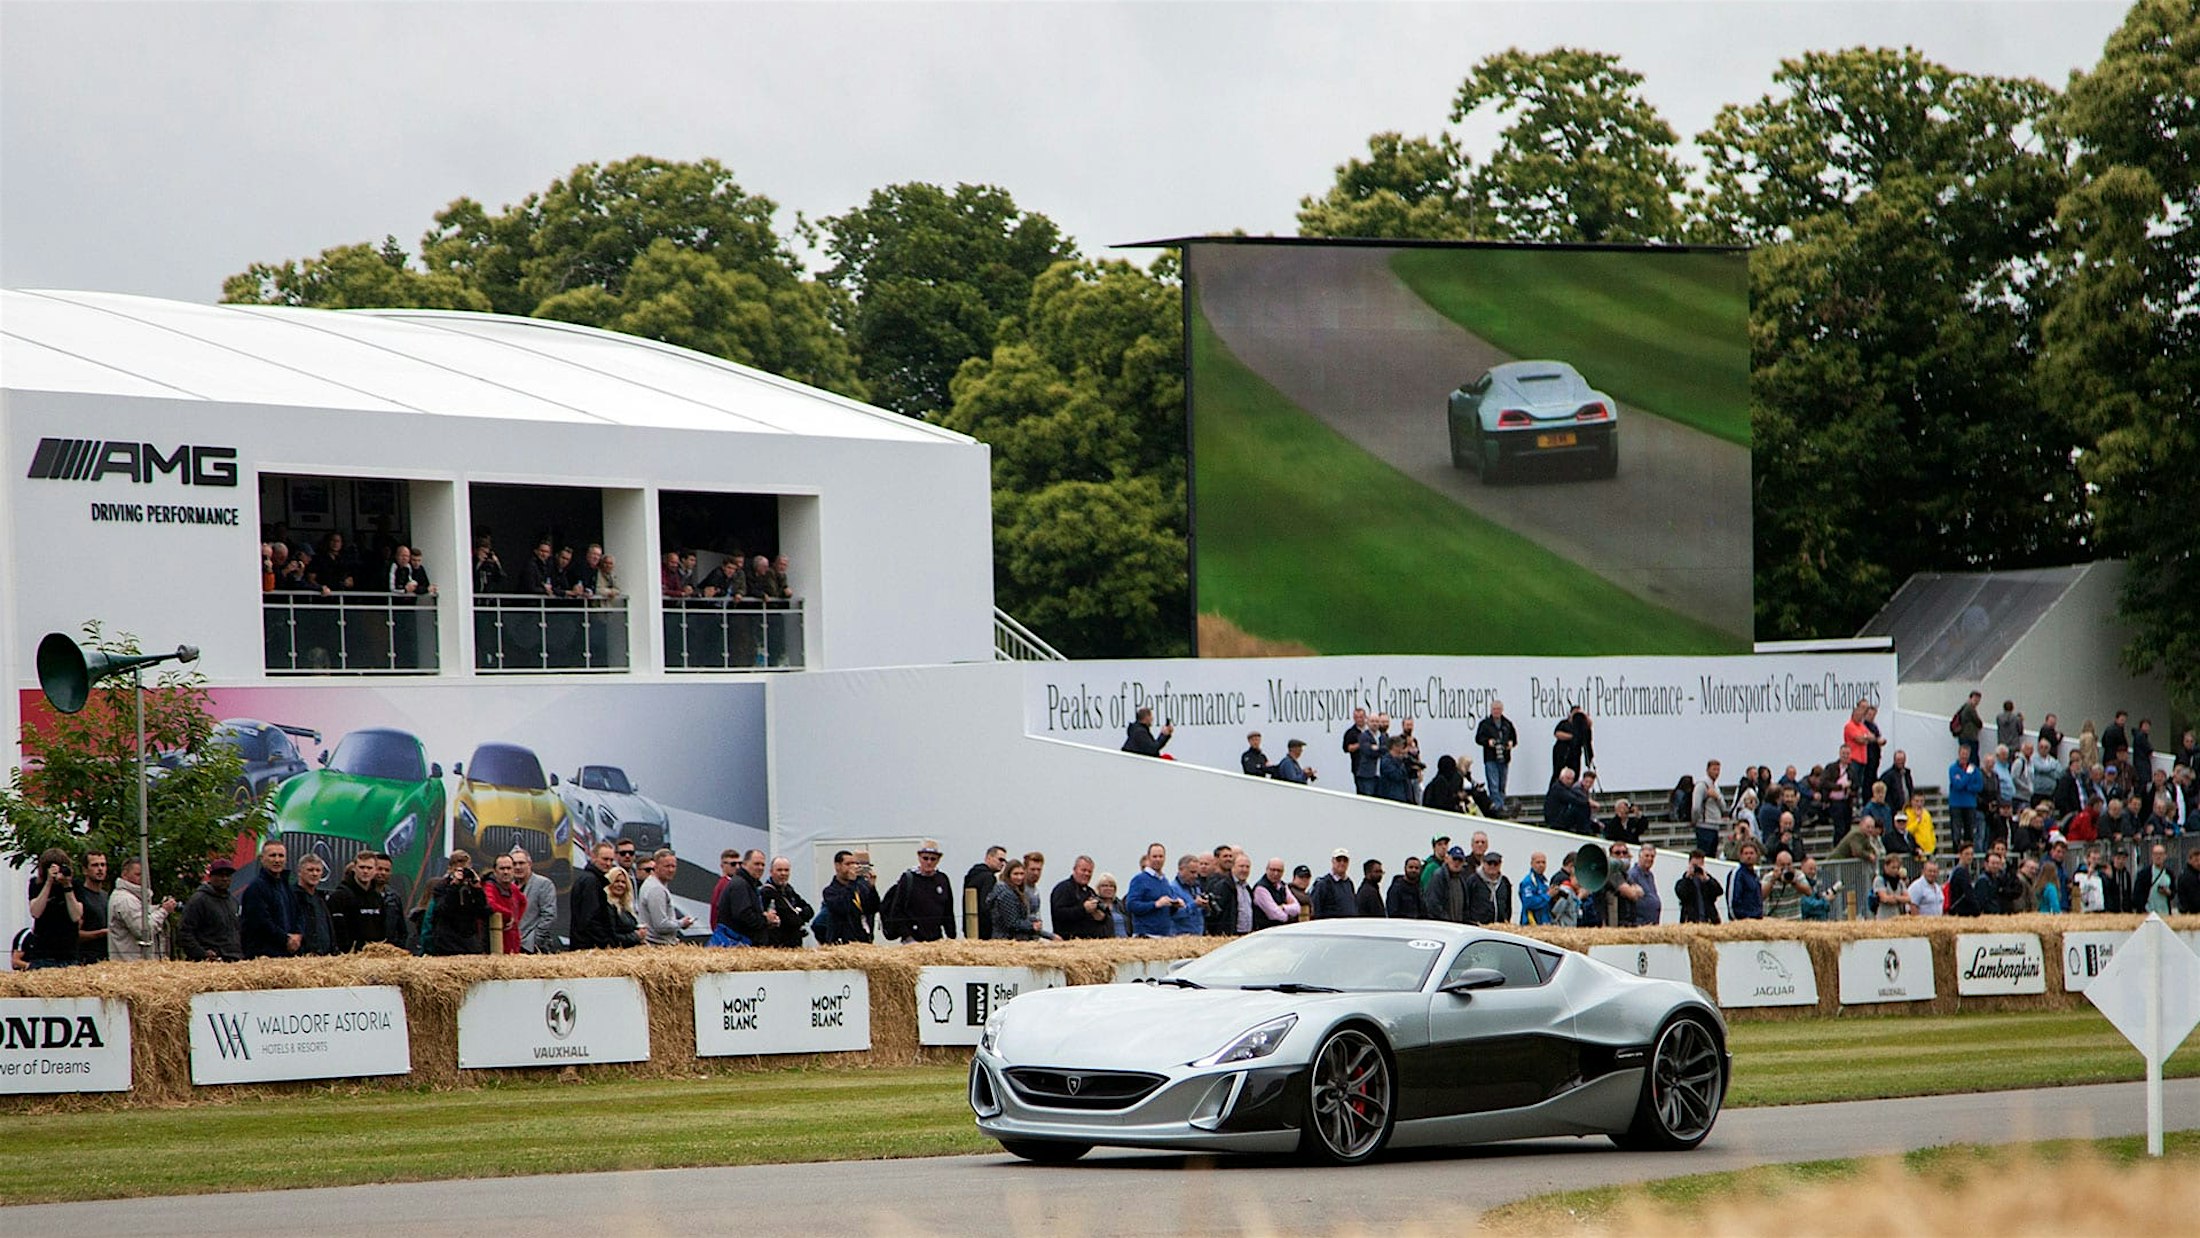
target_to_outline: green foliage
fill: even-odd
[[[1675,239],[1680,227],[1676,201],[1683,189],[1683,172],[1673,154],[1677,136],[1641,94],[1642,75],[1623,68],[1617,55],[1562,47],[1535,54],[1512,49],[1483,58],[1469,73],[1454,97],[1451,119],[1455,124],[1486,107],[1508,121],[1493,152],[1471,180],[1472,196],[1487,202],[1497,235],[1516,240],[1559,242],[1655,241]]]
[[[403,248],[391,236],[378,247],[359,244],[329,248],[313,259],[285,261],[279,264],[256,263],[223,281],[223,302],[337,309],[397,307],[482,311],[492,308],[488,296],[449,273],[426,273],[413,269]]]
[[[2075,76],[2054,124],[2076,149],[2079,183],[2061,198],[2056,222],[2055,303],[2044,322],[2039,377],[2047,396],[2071,413],[2091,447],[2082,457],[2100,551],[2132,562],[2121,610],[2135,630],[2125,660],[2135,672],[2161,671],[2180,710],[2200,712],[2200,623],[2194,623],[2193,597],[2200,596],[2200,565],[2191,543],[2200,519],[2200,316],[2193,299],[2200,280],[2200,10],[2187,0],[2140,0],[2091,73]]]
[[[1297,218],[1301,236],[1403,239],[1471,239],[1487,228],[1486,213],[1470,185],[1472,161],[1448,132],[1435,138],[1407,137],[1391,130],[1370,136],[1368,160],[1351,159],[1337,167],[1335,182],[1324,195],[1302,197]]]
[[[0,798],[0,857],[21,863],[54,846],[79,857],[91,850],[105,851],[118,873],[123,861],[138,854],[135,707],[130,679],[118,675],[95,685],[85,709],[73,715],[53,713],[26,722],[22,745],[28,764],[14,771]],[[267,817],[264,803],[240,803],[243,760],[232,747],[208,741],[214,729],[203,674],[166,668],[145,689],[145,723],[148,751],[186,756],[152,772],[148,802],[154,893],[181,897],[194,887],[208,858],[229,853],[240,832],[258,837]],[[85,625],[83,646],[116,655],[138,654],[137,641],[126,634],[108,638],[96,622]]]
[[[1046,216],[1019,210],[1008,191],[992,186],[962,184],[951,191],[933,184],[909,183],[874,190],[864,205],[822,221],[826,249],[837,261],[822,278],[849,298],[841,303],[845,325],[861,358],[860,373],[878,404],[917,417],[945,411],[952,399],[949,384],[963,361],[991,354],[1000,320],[1023,311],[1035,278],[1058,261],[1075,257],[1075,247]]]

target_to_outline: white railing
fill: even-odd
[[[802,598],[749,600],[731,603],[711,598],[667,598],[663,600],[665,670],[672,672],[773,671],[802,669],[805,664],[805,606]]]
[[[995,657],[996,661],[1064,661],[1066,657],[1011,615],[997,607],[993,607]]]
[[[431,675],[438,672],[438,599],[434,596],[300,592],[263,593],[264,666],[270,675]]]
[[[559,598],[527,595],[477,595],[474,600],[475,668],[484,673],[590,673],[623,672],[629,668],[628,598]]]

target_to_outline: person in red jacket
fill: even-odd
[[[516,870],[513,858],[508,853],[495,857],[492,880],[484,884],[484,893],[490,913],[502,915],[502,954],[517,955],[523,952],[519,924],[529,902],[525,891],[515,881]]]

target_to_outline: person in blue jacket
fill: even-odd
[[[1738,865],[1727,881],[1728,917],[1732,921],[1764,918],[1765,913],[1761,881],[1755,869],[1761,850],[1754,840],[1745,840],[1738,849]]]
[[[264,843],[259,856],[259,875],[242,893],[239,901],[241,946],[245,958],[270,957],[291,957],[299,952],[302,940],[297,907],[287,871],[287,848],[280,840]]]
[[[1946,793],[1951,815],[1956,827],[1954,836],[1957,840],[1970,839],[1982,853],[1988,847],[1986,821],[1979,809],[1979,798],[1984,786],[1984,777],[1970,745],[1960,746],[1958,757],[1949,767]]]
[[[1165,937],[1177,935],[1177,914],[1190,903],[1189,896],[1174,880],[1165,875],[1166,848],[1156,841],[1147,848],[1141,870],[1132,878],[1124,900],[1130,914],[1132,935],[1138,937]]]
[[[1547,857],[1542,851],[1531,854],[1529,872],[1523,876],[1517,888],[1521,924],[1548,924],[1552,923],[1550,883],[1546,875]]]

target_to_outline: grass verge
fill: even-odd
[[[8,1115],[9,1139],[0,1142],[0,1204],[570,1172],[951,1155],[992,1149],[974,1128],[964,1101],[961,1065],[899,1068],[783,1071],[670,1080],[561,1081],[556,1075],[459,1091],[372,1091],[338,1086],[278,1098],[179,1108]],[[1988,1016],[1851,1018],[1740,1024],[1731,1029],[1737,1064],[1731,1104],[1766,1105],[2138,1078],[2140,1059],[2097,1014],[2032,1013]],[[2200,1042],[2171,1059],[2172,1077],[2200,1075]]]
[[[1679,654],[1735,652],[1734,638],[1646,601],[1416,482],[1306,413],[1235,358],[1194,307],[1193,317],[1198,600],[1202,613],[1216,615],[1261,639],[1301,643],[1324,654],[1403,652],[1434,654],[1545,655],[1617,652]]]
[[[2074,1165],[2134,1166],[2148,1164],[2143,1136],[2011,1145],[1958,1144],[1922,1149],[1897,1157],[1838,1159],[1779,1165],[1553,1193],[1523,1200],[1485,1212],[1478,1223],[1486,1231],[1527,1234],[1581,1231],[1643,1233],[1681,1232],[1663,1223],[1691,1219],[1689,1233],[1707,1232],[1694,1226],[1707,1210],[1741,1200],[1761,1217],[1823,1216],[1816,1204],[1804,1201],[1834,1186],[1848,1186],[1841,1194],[1854,1197],[1864,1179],[1874,1180],[1873,1195],[1885,1196],[1887,1182],[1909,1179],[1940,1193],[1952,1184],[1992,1178],[2005,1193],[2013,1182],[2037,1180],[2012,1174],[2013,1163],[2059,1176]],[[2171,1174],[2190,1175],[2200,1166],[2200,1131],[2166,1132],[2163,1160]],[[2128,1230],[2105,1226],[2096,1232],[2172,1232],[2144,1227]],[[2095,1196],[2102,1204],[2113,1203],[2115,1195]],[[2179,1207],[2159,1200],[2165,1211]]]
[[[1563,360],[1577,367],[1593,386],[1639,408],[1745,446],[1749,445],[1748,262],[1744,254],[1649,254],[1622,252],[1561,252],[1505,249],[1453,250],[1408,249],[1392,258],[1392,269],[1411,290],[1443,316],[1516,358]]]

